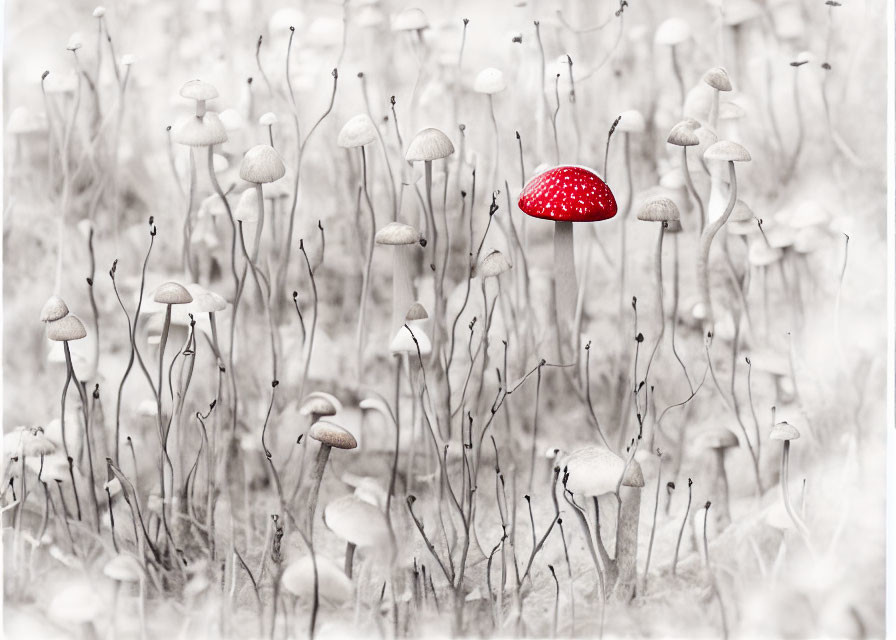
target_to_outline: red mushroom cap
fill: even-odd
[[[570,165],[563,165],[548,170],[530,179],[521,192],[518,203],[521,210],[529,216],[557,221],[572,222],[591,222],[604,220],[614,217],[617,212],[617,204],[611,190],[594,171],[585,167]]]

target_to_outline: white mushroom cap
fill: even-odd
[[[197,283],[189,283],[185,287],[193,299],[185,309],[186,312],[195,314],[220,312],[226,309],[228,305],[226,300],[221,296],[203,287]]]
[[[259,117],[258,121],[259,125],[264,126],[270,126],[276,124],[278,121],[276,114],[272,112],[266,112]]]
[[[154,293],[153,298],[154,302],[167,305],[187,304],[193,301],[192,296],[186,288],[178,283],[174,282],[166,282],[158,287]]]
[[[80,32],[73,32],[70,36],[67,42],[66,48],[67,50],[76,51],[82,47],[82,36]]]
[[[638,219],[643,221],[662,222],[667,222],[680,220],[680,213],[678,208],[675,203],[671,199],[663,197],[655,197],[647,200],[642,206],[637,215]]]
[[[78,340],[86,337],[87,333],[85,326],[79,318],[73,314],[69,314],[59,319],[47,323],[47,338],[52,341],[63,342]]]
[[[233,217],[237,220],[246,223],[253,223],[258,221],[258,198],[255,190],[250,188],[243,191],[233,210]]]
[[[323,444],[336,448],[343,449],[353,449],[357,447],[357,442],[354,436],[350,432],[336,424],[325,420],[319,420],[308,430],[308,436],[313,439],[317,440]]]
[[[689,121],[682,121],[673,126],[667,138],[667,143],[677,146],[696,146],[700,144],[700,139],[694,127],[690,126]]]
[[[236,110],[232,108],[229,108],[222,111],[218,114],[219,119],[228,133],[242,129],[245,125],[245,120],[241,114]]]
[[[219,94],[216,88],[211,84],[198,79],[194,79],[187,82],[182,86],[179,93],[181,97],[194,100],[201,101],[211,100],[217,98]]]
[[[646,127],[645,121],[643,116],[638,110],[625,110],[618,115],[620,119],[617,127],[617,131],[627,133],[642,133]]]
[[[331,416],[337,414],[337,408],[329,399],[316,395],[306,397],[299,410],[300,415],[307,416],[311,415],[324,416]]]
[[[561,465],[569,473],[566,488],[574,494],[585,496],[596,496],[615,492],[620,479],[624,471],[626,472],[625,484],[631,482],[636,486],[643,486],[643,476],[638,465],[636,469],[634,460],[625,471],[625,461],[613,452],[603,447],[597,446],[587,446],[573,452],[565,459]],[[640,485],[637,485],[638,475],[641,475]]]
[[[754,215],[752,210],[742,199],[738,198],[729,218],[729,222],[752,222],[754,218]]]
[[[503,72],[499,69],[493,67],[489,67],[480,71],[475,78],[473,86],[473,90],[478,93],[487,94],[494,94],[503,91],[506,87]]]
[[[746,112],[743,107],[732,101],[727,101],[720,103],[718,116],[720,120],[732,120],[739,119],[745,116]]]
[[[794,242],[793,247],[795,251],[801,254],[806,254],[815,252],[824,244],[828,236],[819,227],[806,227],[798,230]]]
[[[270,34],[275,35],[282,32],[285,32],[291,27],[297,28],[305,22],[305,16],[298,8],[287,6],[276,10],[271,16],[268,22],[268,30]]]
[[[420,232],[413,227],[409,225],[397,222],[391,222],[376,232],[375,239],[376,244],[389,245],[410,245],[420,243]]]
[[[784,249],[793,245],[796,238],[796,230],[789,226],[780,224],[764,225],[764,232],[766,240],[769,246],[776,249]]]
[[[121,57],[120,62],[122,66],[130,66],[136,63],[137,57],[133,54],[123,54]]]
[[[56,446],[44,433],[42,428],[19,426],[3,436],[3,453],[6,458],[18,456],[36,457],[52,455],[56,450]]]
[[[408,322],[423,320],[426,320],[429,316],[424,306],[419,302],[414,301],[409,308],[404,319]]]
[[[402,11],[393,17],[392,22],[392,30],[397,31],[408,31],[425,29],[429,27],[429,22],[424,12],[418,8],[410,8]]]
[[[242,160],[239,172],[240,178],[249,182],[260,184],[273,182],[283,177],[287,171],[280,155],[272,146],[261,144],[253,147],[247,151]]]
[[[725,92],[733,90],[728,73],[723,67],[715,67],[710,69],[704,74],[702,78],[704,82],[714,89]]]
[[[119,582],[139,582],[142,577],[142,568],[139,563],[133,556],[123,553],[119,553],[109,560],[103,567],[103,574],[112,579]]]
[[[660,24],[655,33],[654,38],[655,45],[674,46],[683,43],[691,37],[691,29],[689,25],[685,20],[678,18],[669,18]]]
[[[772,439],[782,441],[787,441],[797,439],[800,437],[799,431],[792,425],[783,420],[773,426],[770,432],[769,438]]]
[[[325,507],[323,517],[326,526],[341,539],[353,544],[360,548],[371,547],[381,547],[389,543],[390,539],[388,525],[384,514],[376,506],[353,495],[349,494],[333,500]]]
[[[35,474],[40,473],[41,480],[47,483],[51,486],[55,482],[60,482],[65,483],[70,482],[71,478],[70,470],[67,458],[62,451],[49,455],[45,455],[42,460],[40,457],[27,458],[26,464]],[[74,471],[76,478],[79,474],[76,468]],[[68,445],[71,446],[71,440]]]
[[[476,269],[477,275],[481,278],[495,277],[500,275],[511,269],[512,265],[506,256],[498,250],[494,250],[481,260]]]
[[[95,7],[92,14],[94,18],[100,18],[104,16],[106,11],[105,7],[101,6],[96,6],[98,7]]]
[[[50,322],[58,320],[68,315],[69,310],[65,302],[58,295],[51,295],[47,300],[43,306],[40,313],[40,318],[41,322]]]
[[[343,406],[337,397],[329,393],[317,390],[319,391],[313,391],[306,395],[306,400],[311,398],[318,397],[322,398],[328,401],[331,405],[335,407],[337,412],[342,411]]]
[[[377,139],[377,131],[370,117],[365,112],[354,116],[345,123],[339,133],[337,139],[338,146],[345,148],[354,148],[364,146],[373,142]]]
[[[225,143],[228,139],[226,129],[215,112],[207,112],[202,116],[186,115],[177,120],[171,131],[172,140],[181,145],[198,147]]]
[[[311,556],[305,556],[289,564],[283,573],[281,580],[282,587],[296,597],[305,598],[312,598],[314,593],[315,563],[317,570],[318,594],[320,599],[337,606],[347,601],[352,597],[353,589],[352,584],[340,567],[322,555],[317,554],[313,561]]]
[[[44,114],[36,114],[30,110],[24,107],[18,107],[10,113],[5,130],[7,134],[23,134],[37,132],[46,130],[46,124]]]
[[[728,140],[721,140],[708,148],[704,153],[704,159],[708,161],[713,160],[731,162],[747,162],[751,160],[750,153],[741,145],[735,142]]]
[[[767,266],[773,264],[781,259],[781,250],[768,245],[765,240],[760,238],[753,241],[750,245],[748,255],[748,259],[751,265],[759,267]]]
[[[431,342],[427,334],[419,324],[420,320],[408,324],[410,330],[403,325],[399,328],[389,346],[390,353],[394,355],[405,353],[409,354],[413,357],[417,356],[418,348],[421,356],[430,355],[432,347]]]
[[[430,161],[446,157],[454,153],[454,147],[451,141],[444,133],[437,129],[433,128],[426,128],[417,133],[411,142],[407,150],[405,158],[408,162],[423,161]]]

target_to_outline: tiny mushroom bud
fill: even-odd
[[[477,93],[487,94],[491,95],[503,91],[506,87],[506,85],[502,71],[494,67],[490,67],[484,69],[477,74],[473,86],[473,90]]]

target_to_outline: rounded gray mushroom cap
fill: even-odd
[[[729,222],[752,222],[754,215],[752,209],[742,200],[739,197],[736,201],[735,205],[729,218]]]
[[[198,79],[187,81],[180,89],[180,95],[185,98],[200,101],[211,100],[219,96],[217,89],[211,84]]]
[[[566,488],[574,494],[586,496],[597,496],[615,492],[624,471],[626,475],[623,483],[627,486],[643,486],[643,475],[639,465],[635,467],[635,461],[626,469],[624,460],[616,454],[602,446],[587,446],[572,453],[566,458],[564,466],[568,474]]]
[[[494,94],[503,91],[506,87],[502,70],[493,67],[489,67],[480,71],[477,75],[474,81],[473,90],[478,93],[487,94]]]
[[[638,219],[643,221],[658,222],[667,222],[680,220],[680,213],[678,208],[674,201],[665,197],[654,197],[646,201],[642,206],[637,215]]]
[[[239,171],[240,178],[248,182],[260,184],[273,182],[283,177],[286,172],[286,168],[279,153],[272,146],[262,144],[253,147],[247,151],[242,160]]]
[[[63,342],[78,340],[86,337],[87,333],[85,326],[79,318],[73,314],[68,314],[60,319],[47,323],[47,338],[52,341]]]
[[[708,161],[747,162],[751,160],[751,155],[743,146],[735,142],[728,140],[721,140],[710,146],[704,153],[704,159]]]
[[[707,449],[725,449],[738,446],[739,442],[735,434],[728,429],[723,427],[714,427],[702,432],[697,436],[696,440],[700,447]]]
[[[301,406],[299,413],[303,415],[331,416],[337,414],[337,407],[325,397],[316,395],[306,397]]]
[[[334,448],[345,449],[353,449],[357,447],[357,442],[354,436],[345,429],[333,423],[321,420],[312,425],[308,432],[308,436],[324,444]]]
[[[410,245],[420,243],[420,231],[409,225],[397,222],[391,222],[376,232],[375,239],[376,244],[387,245]]]
[[[153,297],[153,301],[160,304],[187,304],[193,302],[193,297],[185,287],[175,282],[167,282],[158,287],[155,292]]]
[[[404,319],[408,322],[411,322],[421,320],[426,320],[429,316],[424,306],[418,302],[413,302],[409,308]]]
[[[444,158],[454,153],[454,147],[451,141],[444,133],[437,129],[433,128],[426,128],[417,133],[411,142],[407,150],[405,158],[408,162],[423,161],[431,161]]]
[[[227,131],[217,114],[213,112],[206,112],[203,116],[187,115],[179,119],[172,128],[172,140],[178,144],[195,147],[208,146],[224,143],[228,140]]]
[[[512,265],[506,256],[498,250],[494,250],[482,259],[477,267],[477,274],[481,278],[495,277],[511,269]]]
[[[715,67],[708,70],[703,76],[703,81],[715,90],[727,92],[732,90],[732,87],[728,73],[723,67]]]
[[[321,554],[317,554],[313,560],[311,556],[305,556],[289,564],[283,573],[281,579],[281,583],[284,589],[296,597],[307,598],[313,597],[315,585],[315,565],[316,567],[318,595],[320,599],[338,606],[351,598],[353,591],[352,583],[347,577],[341,567]]]
[[[683,43],[691,37],[691,29],[688,23],[680,18],[669,18],[660,24],[654,35],[654,43],[658,45],[673,46]]]
[[[371,547],[381,547],[389,543],[389,529],[383,512],[372,504],[352,494],[348,494],[332,501],[324,508],[323,518],[326,526],[341,539],[360,548]]]
[[[142,576],[142,569],[138,561],[133,557],[127,554],[119,553],[108,561],[103,568],[103,574],[113,580],[120,582],[139,582]]]
[[[770,439],[782,441],[788,441],[798,439],[800,435],[799,431],[793,426],[785,421],[781,421],[773,426],[770,432]]]
[[[616,130],[624,133],[641,133],[646,129],[646,124],[643,116],[638,110],[626,110],[619,114],[619,122]]]
[[[223,297],[216,293],[206,289],[197,283],[186,284],[186,288],[194,300],[190,303],[187,312],[198,313],[213,313],[222,311],[227,308],[227,302]]]
[[[58,295],[51,295],[47,300],[43,306],[40,313],[40,318],[41,322],[51,322],[59,320],[69,314],[69,310],[65,302]]]
[[[682,121],[673,126],[667,138],[667,143],[677,146],[696,146],[700,144],[700,140],[694,127],[690,126],[688,122]]]
[[[352,148],[364,146],[373,142],[377,139],[377,132],[373,122],[367,114],[363,113],[354,116],[345,123],[339,133],[337,139],[338,146],[345,148]]]

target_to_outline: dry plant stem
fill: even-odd
[[[647,551],[642,584],[642,592],[646,592],[648,580],[650,563],[651,559],[653,544],[655,536],[656,524],[660,494],[662,471],[662,463],[663,459],[661,451],[657,450],[658,464],[655,499],[655,504]]]
[[[794,104],[793,106],[796,117],[797,130],[793,153],[786,168],[782,179],[785,183],[790,181],[795,172],[803,146],[804,132],[804,126],[800,99],[799,82],[799,70],[802,65],[794,66],[793,74],[792,91]]]
[[[384,138],[379,128],[375,127],[376,134],[383,153],[383,158],[386,166],[389,179],[389,183],[392,207],[392,221],[397,221],[398,211],[398,200],[393,171],[389,157],[388,149]],[[358,74],[360,81],[362,94],[364,101],[367,114],[374,122],[374,117],[370,105],[367,92],[366,78],[363,72]]]
[[[366,311],[369,294],[370,274],[375,244],[374,238],[376,233],[376,219],[372,201],[368,192],[367,177],[367,165],[365,148],[363,145],[360,149],[362,164],[362,187],[370,217],[370,227],[367,246],[367,255],[363,278],[358,324],[356,333],[357,353],[357,370],[359,384],[363,379],[364,353],[365,345]]]
[[[780,473],[781,477],[780,481],[782,500],[786,510],[795,527],[814,556],[814,549],[811,543],[808,530],[805,524],[795,511],[792,505],[789,494],[789,461],[790,441],[784,441],[783,445],[781,469]]]
[[[681,69],[676,45],[670,46],[671,52],[671,58],[672,66],[679,92],[679,97],[680,115],[682,114],[686,98],[686,91]]]
[[[713,240],[718,231],[726,224],[737,200],[737,187],[736,174],[733,162],[728,162],[730,185],[729,201],[722,215],[703,230],[700,237],[696,268],[697,274],[697,284],[701,300],[706,310],[706,317],[704,321],[704,335],[712,336],[713,330],[713,314],[709,278],[709,258]]]
[[[687,154],[687,147],[683,145],[681,162],[682,166],[682,173],[684,177],[688,191],[698,207],[699,220],[698,233],[702,233],[705,225],[705,212],[702,200],[694,184],[688,167]]]
[[[709,575],[711,586],[719,605],[722,625],[722,635],[725,640],[728,638],[728,627],[725,609],[715,577],[710,566],[709,555],[707,532],[707,523],[709,510],[711,502],[707,502],[705,508],[703,528],[703,540],[704,554],[707,571]]]
[[[680,530],[679,531],[675,548],[671,570],[672,576],[676,575],[679,554],[682,537],[688,520],[692,497],[692,481],[689,477],[688,482],[688,500],[686,509]]]
[[[69,156],[71,139],[80,105],[81,97],[81,74],[77,74],[77,81],[74,104],[64,131],[63,141],[61,150],[62,162],[62,198],[59,215],[56,272],[54,291],[56,295],[60,295],[62,278],[63,260],[63,249],[65,241],[65,219],[70,203],[72,186],[70,160]]]
[[[71,354],[68,341],[64,341],[63,345],[66,362],[70,377],[79,393],[80,398],[82,405],[82,411],[85,429],[85,439],[87,446],[88,465],[90,478],[90,493],[94,507],[94,523],[98,534],[100,530],[99,504],[96,494],[96,486],[94,469],[93,465],[92,442],[89,429],[90,420],[89,411],[89,406],[85,391],[74,370],[71,359]],[[24,483],[24,466],[22,471]],[[63,416],[64,414],[64,404],[63,406]]]

